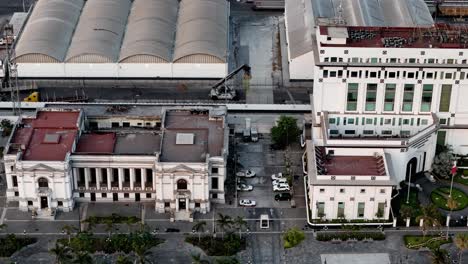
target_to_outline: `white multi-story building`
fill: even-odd
[[[224,203],[224,186],[228,145],[228,129],[225,123],[226,108],[211,108],[181,109],[161,108],[158,113],[131,114],[129,107],[110,107],[103,113],[90,112],[87,116],[83,110],[65,109],[41,109],[34,117],[21,119],[16,125],[4,153],[7,183],[7,200],[18,201],[20,210],[32,210],[41,213],[57,210],[68,211],[72,210],[76,201],[98,202],[139,201],[154,202],[156,212],[171,212],[172,217],[177,220],[190,220],[194,211],[205,213],[210,211],[210,202]]]
[[[419,0],[403,1],[394,1],[394,5],[403,10],[400,15],[385,1],[366,0],[355,6],[349,5],[350,1],[334,1],[296,0],[297,4],[305,8],[286,8],[286,25],[288,31],[290,50],[301,51],[302,57],[309,56],[307,63],[312,63],[313,67],[296,64],[301,61],[290,61],[290,67],[310,72],[313,80],[313,111],[309,126],[310,133],[304,135],[310,145],[325,147],[327,152],[336,148],[352,150],[352,156],[361,156],[370,149],[381,150],[394,182],[407,181],[417,173],[431,169],[437,145],[451,145],[456,153],[467,154],[468,107],[464,100],[468,95],[467,73],[468,69],[468,30],[462,26],[434,24],[423,2]],[[316,182],[309,179],[309,191],[315,189]],[[309,203],[309,209],[314,213],[315,204]],[[299,19],[291,14],[305,18]],[[304,76],[310,74],[298,72]],[[316,196],[315,192],[308,197]]]

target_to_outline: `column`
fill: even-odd
[[[123,190],[123,168],[118,168],[118,172],[119,184],[119,190]]]
[[[189,210],[189,199],[187,198],[185,198],[186,205],[185,209],[187,213]]]
[[[101,168],[94,168],[96,173],[96,185],[98,190],[100,190],[101,186]]]
[[[84,170],[85,182],[85,189],[88,190],[89,188],[89,168],[85,168]]]
[[[146,176],[146,168],[142,168],[141,171],[141,182],[142,190],[145,190]]]
[[[131,168],[129,169],[130,171],[130,189],[133,190],[134,190],[135,173],[135,168]]]
[[[112,171],[111,168],[107,168],[106,171],[107,169],[107,183],[108,191],[112,190],[111,189],[111,179],[112,179],[111,175]]]
[[[73,171],[72,174],[74,186],[73,186],[72,190],[74,190],[78,189],[78,180],[77,182],[78,176],[78,170],[77,168],[73,168],[72,171]]]
[[[153,186],[152,185],[153,190],[156,190],[156,180],[154,176],[156,172],[155,169],[150,170],[152,171],[152,175],[150,175],[152,180],[152,184]]]

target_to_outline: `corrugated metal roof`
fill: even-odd
[[[79,59],[83,55],[95,55],[100,57],[107,62],[117,62],[128,16],[130,11],[131,4],[131,0],[88,0],[84,8],[67,54],[66,61],[88,62]]]
[[[174,54],[173,60],[176,61],[184,57],[197,54],[205,54],[217,57],[221,62],[226,62],[228,26],[228,3],[224,0],[183,0],[180,5],[179,17],[177,25],[177,30]]]
[[[169,63],[172,59],[172,51],[175,37],[177,18],[178,2],[174,0],[135,0],[133,4],[129,18],[124,40],[121,50],[119,62],[125,60],[132,56],[143,55],[152,55],[163,59]]]
[[[33,54],[40,54],[51,57],[58,61],[63,61],[66,55],[67,49],[73,34],[73,31],[77,23],[84,4],[84,0],[42,0],[37,2],[19,41],[16,46],[16,58],[24,55]]]

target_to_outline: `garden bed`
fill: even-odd
[[[447,204],[447,200],[450,193],[450,188],[448,187],[442,187],[434,190],[431,194],[431,199],[434,204],[440,208],[444,209],[445,210],[450,210],[450,209]],[[453,209],[454,211],[461,210],[467,207],[468,205],[468,196],[462,191],[456,188],[452,188],[452,198],[456,201],[458,205],[457,207]]]
[[[468,186],[468,169],[464,169],[460,172],[454,177],[454,181],[461,184],[466,185]],[[462,178],[461,175],[462,175],[467,179]]]
[[[443,237],[439,236],[416,236],[406,235],[408,236],[404,236],[404,238],[405,246],[410,249],[419,249],[423,247],[426,247],[432,250],[439,249],[442,244],[451,243],[451,239],[447,240]]]
[[[126,216],[121,216],[117,214],[113,214],[110,216],[91,216],[86,219],[85,222],[92,224],[106,224],[110,222],[114,224],[135,224],[139,222],[140,222],[140,218],[133,216],[128,217]]]
[[[224,237],[224,239],[219,237],[214,238],[211,236],[201,236],[200,241],[198,236],[190,236],[186,237],[185,241],[193,245],[201,248],[207,255],[212,256],[231,256],[243,250],[245,250],[246,246],[246,240],[244,237],[240,238],[234,234],[229,234]]]
[[[359,241],[366,240],[385,240],[385,234],[381,232],[338,232],[336,233],[318,233],[316,237],[317,241],[323,241],[342,240],[340,241],[355,240]]]
[[[26,237],[18,237],[13,234],[10,234],[3,238],[0,238],[0,257],[9,257],[17,251],[31,244],[36,243],[37,239],[36,238]]]

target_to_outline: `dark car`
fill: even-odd
[[[175,228],[167,228],[166,231],[167,233],[174,232],[180,232],[180,230]]]
[[[274,198],[275,198],[276,201],[287,201],[291,200],[291,196],[292,197],[290,193],[278,193],[280,194],[276,194]]]

